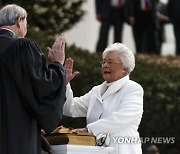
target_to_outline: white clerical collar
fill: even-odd
[[[12,32],[15,36],[15,33],[11,30],[7,28],[0,28],[1,29],[2,29]]]

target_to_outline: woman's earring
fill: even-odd
[[[122,72],[124,77],[126,74],[124,70]]]

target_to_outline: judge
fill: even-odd
[[[40,154],[41,146],[41,129],[42,129],[49,133],[56,127],[61,120],[62,116],[63,105],[65,101],[65,72],[63,66],[65,55],[64,51],[65,45],[64,38],[58,37],[52,47],[53,48],[48,48],[50,64],[48,65],[44,56],[40,49],[32,42],[24,37],[25,37],[27,30],[27,12],[21,7],[13,4],[11,5],[7,5],[0,9],[0,154]]]
[[[109,146],[114,147],[114,152],[111,154],[142,154],[141,146],[139,138],[138,127],[140,123],[142,117],[143,109],[143,89],[141,85],[134,81],[130,80],[129,75],[133,70],[135,66],[135,60],[134,55],[131,50],[127,48],[124,44],[118,43],[114,43],[105,49],[102,55],[102,60],[101,65],[102,75],[105,81],[101,84],[92,88],[89,92],[84,95],[80,97],[74,97],[73,92],[69,83],[67,86],[66,95],[67,99],[64,106],[64,115],[74,117],[86,117],[87,121],[87,127],[79,130],[83,131],[87,131],[93,134],[98,138],[105,135],[104,140],[99,140],[100,145]],[[71,80],[77,72],[72,73],[73,63],[72,59],[68,59],[65,63],[65,67],[67,75]],[[127,141],[129,137],[133,143],[126,143],[121,140]],[[118,137],[122,137],[120,139],[121,141],[118,140]]]

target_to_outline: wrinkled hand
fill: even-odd
[[[79,128],[72,130],[75,132],[88,132],[88,130],[85,126],[85,128]]]
[[[77,71],[73,72],[73,66],[74,62],[73,59],[69,58],[67,59],[66,59],[64,67],[65,67],[66,77],[66,84],[72,80],[75,76],[79,74],[79,72]]]
[[[59,62],[63,65],[64,64],[65,56],[65,51],[64,53],[65,45],[65,41],[63,37],[62,36],[58,36],[53,45],[52,48],[48,47],[47,50],[48,48],[48,57],[50,62]]]

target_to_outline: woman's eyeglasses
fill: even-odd
[[[101,65],[105,65],[106,64],[110,66],[114,65],[115,64],[123,64],[119,62],[109,61],[104,61],[104,60],[100,62]]]

